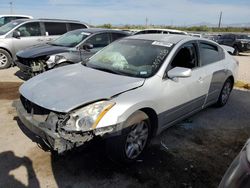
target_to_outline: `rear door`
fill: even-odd
[[[208,105],[216,102],[218,98],[223,85],[228,74],[226,67],[225,56],[224,52],[222,48],[212,43],[200,41],[199,44],[200,57],[201,67],[204,71],[205,75],[204,77],[204,81],[209,84],[208,93],[206,98],[205,105]]]
[[[31,46],[40,44],[44,43],[44,35],[43,35],[41,30],[41,26],[39,22],[29,22],[23,24],[16,29],[14,30],[20,32],[20,38],[12,38],[13,44],[13,46],[15,53],[26,48]]]
[[[61,35],[66,33],[67,31],[67,24],[64,22],[44,22],[45,33],[46,37],[45,35],[45,41],[48,42],[49,42],[57,38]]]

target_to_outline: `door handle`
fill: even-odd
[[[52,41],[54,39],[50,38],[48,39],[46,40],[48,41]]]
[[[38,42],[42,42],[44,40],[40,39],[37,39]]]

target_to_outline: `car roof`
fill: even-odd
[[[42,22],[40,21],[45,22],[61,22],[72,23],[76,23],[88,25],[86,23],[78,21],[79,20],[75,20],[59,19],[29,19],[23,18],[25,19],[18,19],[19,21],[26,22]],[[15,21],[17,20],[12,20]]]
[[[144,29],[137,32],[146,31],[162,31],[171,32],[180,33],[187,34],[187,32],[179,30],[171,29],[166,29],[156,28],[153,28],[149,29]]]
[[[197,40],[197,37],[194,37],[186,35],[170,34],[141,34],[137,35],[133,35],[126,38],[132,39],[149,40],[153,41],[168,42],[175,44],[176,44],[182,40],[188,39],[193,40],[191,39],[196,40]]]
[[[128,32],[114,29],[99,28],[88,28],[84,29],[79,29],[77,30],[81,31],[93,34],[94,33],[104,32],[108,32],[113,31],[111,32],[121,33],[129,35],[129,33]]]
[[[16,17],[17,16],[21,17],[34,18],[32,16],[26,15],[12,14],[8,14],[4,15],[0,15],[0,17]]]

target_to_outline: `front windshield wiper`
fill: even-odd
[[[82,64],[89,67],[95,69],[102,71],[111,73],[121,75],[126,75],[126,74],[120,71],[116,70],[109,69],[104,67],[94,66],[93,65],[89,66],[86,62],[85,64]]]

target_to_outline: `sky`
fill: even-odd
[[[1,0],[0,7],[0,14],[7,14],[11,13],[10,2],[12,2],[12,12],[15,14],[25,14],[33,16],[35,18],[52,18],[71,19],[83,21],[93,25],[98,25],[108,23],[115,25],[136,24],[145,25],[147,17],[148,24],[182,26],[189,26],[195,24],[205,23],[218,24],[220,11],[222,11],[222,25],[240,23],[250,23],[250,0],[122,0],[44,0]]]

